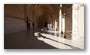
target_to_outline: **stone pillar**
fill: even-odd
[[[57,19],[57,31],[59,31],[59,19]]]
[[[55,31],[57,31],[57,20],[55,18]]]
[[[62,4],[60,4],[60,8],[59,15],[59,33],[61,34],[61,24],[62,12],[61,10]],[[62,35],[60,35],[60,36],[61,36]]]
[[[52,21],[52,27],[54,30],[54,18]]]
[[[72,36],[72,40],[77,40],[78,41],[84,39],[84,5],[82,4],[74,4],[72,8],[73,10],[73,20],[72,29],[73,27],[72,34],[73,32]]]
[[[62,16],[61,23],[62,27],[61,25],[62,37],[64,37],[65,33],[65,12]]]
[[[55,29],[55,19],[53,17],[53,22],[52,20],[53,25],[53,29]]]
[[[84,5],[82,4],[80,4],[79,13],[79,38],[82,40],[84,40]]]
[[[78,29],[79,25],[78,27],[79,21],[79,5],[77,4],[73,4],[72,9],[73,9],[72,14],[72,40],[78,40],[79,34],[79,30]]]

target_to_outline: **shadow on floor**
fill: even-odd
[[[4,49],[58,49],[54,47],[45,43],[45,42],[38,40],[36,36],[34,36],[34,33],[40,30],[30,30],[26,31],[22,31],[14,33],[8,34],[4,34]]]

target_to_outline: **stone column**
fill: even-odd
[[[61,22],[61,26],[62,36],[63,38],[65,34],[65,12],[62,16]]]
[[[72,8],[73,8],[73,22],[72,29],[73,27],[72,34],[73,32],[72,36],[72,40],[77,40],[77,41],[85,39],[84,38],[84,5],[82,4],[74,4]]]
[[[78,29],[79,25],[78,27],[79,21],[79,5],[77,4],[73,4],[72,9],[72,40],[78,40],[79,35],[79,31]]]
[[[60,8],[59,15],[59,33],[61,34],[61,24],[62,12],[61,10],[62,4],[60,4]],[[60,36],[61,36],[62,35],[60,35]]]
[[[52,23],[54,24],[52,25],[54,30],[55,27],[54,20],[54,17]]]
[[[84,5],[82,4],[78,5],[80,6],[79,11],[79,38],[83,40],[84,38]]]
[[[57,20],[55,18],[55,31],[57,31]]]
[[[59,19],[57,19],[57,31],[59,31]]]

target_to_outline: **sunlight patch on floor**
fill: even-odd
[[[60,49],[73,49],[69,46],[67,45],[69,45],[82,49],[84,49],[84,43],[81,41],[75,41],[66,39],[62,37],[58,37],[57,35],[52,35],[38,32],[35,32],[35,36],[37,36],[37,39],[43,41],[48,44]],[[41,36],[40,37],[38,33],[40,33]],[[43,36],[47,38],[45,38],[41,37]],[[61,43],[58,43],[59,42]]]
[[[38,37],[38,40],[44,41],[46,43],[50,45],[59,49],[72,49],[72,48],[63,44],[58,43],[48,39],[40,37]]]
[[[74,46],[79,48],[84,49],[84,43],[80,41],[76,41],[70,40],[64,38],[51,35],[47,34],[43,34],[45,33],[41,34],[46,37],[57,41],[60,42]]]

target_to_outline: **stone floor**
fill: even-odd
[[[49,31],[39,28],[37,29],[26,30],[22,31],[9,34],[5,34],[4,37],[4,48],[7,49],[84,49],[84,42],[82,41],[75,41],[66,39],[62,37],[61,36],[58,31],[55,31],[51,29],[52,30],[47,30]]]

